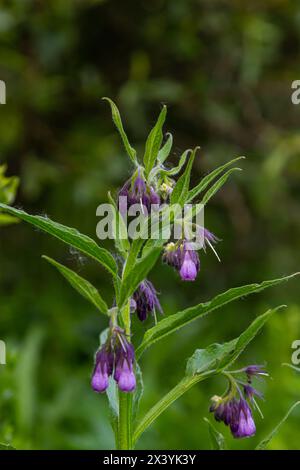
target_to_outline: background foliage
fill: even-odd
[[[8,165],[8,175],[19,175],[21,182],[16,204],[31,212],[44,214],[95,237],[96,207],[106,199],[107,189],[118,188],[130,173],[129,163],[112,123],[107,104],[100,101],[100,96],[110,96],[118,103],[131,140],[142,152],[143,142],[163,103],[169,107],[166,129],[175,135],[174,164],[185,148],[199,144],[202,148],[192,175],[193,180],[237,155],[246,155],[243,173],[235,175],[210,203],[206,211],[206,226],[223,240],[217,247],[223,261],[220,265],[211,253],[201,257],[202,269],[198,282],[186,285],[168,267],[158,264],[151,278],[161,293],[161,301],[166,315],[208,299],[230,287],[277,277],[299,270],[300,235],[299,204],[300,141],[299,128],[300,107],[291,104],[291,81],[299,79],[300,5],[292,0],[241,1],[203,0],[102,1],[92,0],[63,1],[13,0],[3,1],[0,16],[0,77],[7,85],[7,104],[0,107],[0,160]],[[66,250],[65,246],[21,224],[0,228],[0,338],[7,342],[7,366],[0,366],[0,440],[20,448],[109,448],[113,446],[113,436],[109,426],[105,398],[92,394],[89,384],[93,355],[105,320],[71,289],[40,256],[45,253],[76,269],[100,288],[108,303],[112,302],[112,287],[105,272],[94,263]],[[265,386],[264,421],[257,416],[258,435],[251,440],[229,441],[230,448],[253,448],[277,423],[300,394],[300,376],[280,364],[290,361],[292,341],[300,337],[299,285],[295,281],[235,303],[169,337],[146,352],[143,358],[145,389],[142,412],[146,410],[180,379],[185,367],[185,359],[196,349],[216,341],[224,342],[238,335],[256,316],[271,306],[286,303],[288,308],[276,314],[241,359],[242,363],[266,362],[272,377]],[[209,448],[209,432],[203,418],[208,417],[208,400],[211,395],[222,392],[224,385],[220,378],[196,386],[171,407],[142,438],[140,448]],[[299,448],[299,409],[296,409],[269,446],[276,449]]]

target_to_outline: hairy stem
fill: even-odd
[[[135,444],[143,432],[156,420],[158,416],[162,413],[175,401],[187,391],[195,384],[213,375],[214,371],[209,372],[211,373],[206,374],[190,376],[184,378],[171,390],[158,402],[148,411],[135,430],[133,436],[133,444]]]

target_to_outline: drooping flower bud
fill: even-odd
[[[238,438],[249,437],[255,434],[256,429],[251,410],[246,400],[242,398],[238,400],[234,397],[229,399],[225,397],[224,399],[219,399],[219,401],[211,406],[210,411],[215,413],[213,414],[217,422],[223,421],[226,426],[229,426],[233,437]]]
[[[209,410],[214,413],[215,421],[223,421],[225,425],[229,426],[233,437],[238,438],[250,437],[254,435],[256,431],[256,428],[250,405],[251,405],[259,411],[262,417],[260,409],[255,399],[256,397],[263,398],[263,395],[250,385],[239,380],[237,382],[232,375],[234,373],[242,373],[247,371],[249,375],[259,374],[268,375],[262,367],[263,366],[250,366],[231,373],[231,376],[228,375],[229,387],[226,395],[222,397],[216,396],[212,397],[212,403]],[[241,392],[240,385],[243,387]]]
[[[165,177],[159,188],[159,191],[165,201],[169,198],[173,190],[175,185],[175,181],[172,179],[168,177]]]
[[[169,242],[165,247],[163,255],[163,262],[174,268],[178,271],[180,270],[182,262],[182,245],[178,246],[178,245],[172,242]]]
[[[133,297],[136,303],[136,310],[138,317],[141,321],[145,321],[147,319],[148,315],[154,313],[156,309],[162,314],[162,309],[159,301],[157,295],[156,291],[152,283],[148,280],[144,280],[139,286],[137,290],[134,292]]]

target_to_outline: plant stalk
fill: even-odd
[[[130,450],[133,448],[132,443],[132,394],[130,393],[119,392],[119,417],[118,440],[118,450]]]

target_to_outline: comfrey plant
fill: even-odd
[[[163,107],[156,123],[147,138],[143,161],[138,158],[125,133],[117,107],[111,100],[106,98],[111,107],[113,120],[119,132],[133,169],[131,178],[124,184],[115,200],[109,193],[109,200],[115,209],[113,230],[115,246],[113,254],[88,237],[75,230],[43,217],[28,214],[21,210],[0,204],[2,211],[29,223],[57,238],[98,262],[113,277],[114,297],[110,309],[97,289],[88,281],[67,267],[48,257],[44,256],[66,279],[70,284],[102,313],[107,316],[108,327],[100,336],[100,346],[95,355],[94,367],[91,377],[91,387],[98,394],[106,392],[110,408],[117,449],[132,449],[146,429],[176,400],[195,384],[221,374],[228,382],[228,388],[222,396],[213,396],[210,409],[217,421],[221,421],[230,428],[233,437],[240,438],[254,436],[256,429],[254,411],[258,409],[257,399],[262,395],[252,385],[253,378],[268,375],[261,365],[249,365],[236,371],[230,371],[232,365],[278,307],[273,308],[256,318],[240,336],[222,344],[213,344],[205,349],[197,349],[188,360],[185,376],[141,418],[138,413],[139,402],[143,393],[141,362],[142,354],[154,344],[187,325],[219,309],[224,305],[251,294],[279,284],[293,276],[232,288],[209,301],[192,306],[168,316],[164,316],[156,289],[149,279],[149,274],[159,258],[177,272],[183,282],[198,282],[202,253],[208,246],[214,251],[218,238],[204,224],[194,223],[193,218],[201,208],[205,207],[211,198],[224,184],[232,173],[240,169],[232,166],[240,157],[232,160],[208,174],[194,187],[190,188],[190,176],[197,149],[184,151],[176,166],[172,168],[164,164],[172,148],[172,136],[168,133],[164,142],[162,129],[166,115],[166,106]],[[142,214],[140,236],[128,237],[126,217],[136,205]],[[142,323],[150,316],[153,320],[153,326],[146,331],[141,342],[136,344],[131,320],[135,314]],[[144,238],[145,229],[154,224],[154,236]],[[201,236],[202,243],[195,243],[191,231]],[[183,217],[179,212],[187,204],[191,205]],[[219,432],[210,424],[213,435],[221,436]],[[172,230],[166,230],[165,220],[170,222]],[[192,205],[196,199],[200,201],[200,205]],[[170,207],[175,205],[176,209],[171,214]],[[175,179],[181,171],[181,177]]]

